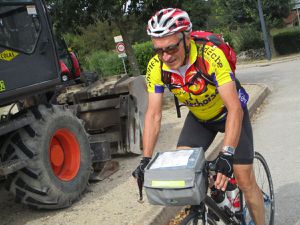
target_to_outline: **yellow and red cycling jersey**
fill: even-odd
[[[157,54],[149,61],[146,74],[147,89],[149,93],[163,93],[166,85],[162,80],[162,70],[168,72],[170,74],[170,82],[172,86],[171,91],[178,99],[182,103],[187,106],[192,113],[200,120],[203,121],[218,120],[224,117],[222,113],[224,110],[224,104],[218,92],[217,87],[235,80],[234,75],[228,62],[222,50],[208,42],[204,47],[204,51],[202,51],[203,45],[197,45],[192,39],[191,43],[189,57],[189,63],[185,72],[182,76],[179,71],[170,69],[167,65],[161,63]],[[197,71],[194,65],[201,65],[201,71],[207,71],[207,75],[212,78],[214,85],[211,84],[201,77],[197,77],[194,81],[192,85],[187,85],[193,78]],[[204,61],[203,62],[202,53],[204,57]],[[205,67],[203,64],[205,61]]]

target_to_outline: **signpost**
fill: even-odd
[[[127,74],[126,66],[125,64],[125,60],[124,60],[127,56],[125,50],[125,45],[123,41],[123,39],[121,35],[117,36],[116,37],[115,35],[114,40],[116,44],[116,49],[118,53],[118,57],[122,59],[123,65],[124,66],[125,74]]]
[[[270,45],[268,39],[268,34],[267,32],[265,23],[263,13],[261,0],[258,0],[258,8],[261,25],[261,27],[262,29],[264,42],[266,54],[268,60],[271,60],[271,54]]]

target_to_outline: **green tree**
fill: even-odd
[[[189,15],[193,25],[193,30],[200,30],[198,29],[206,30],[208,29],[208,25],[207,23],[209,15],[210,17],[211,11],[211,1],[200,0],[196,0],[192,1],[186,0],[188,1],[183,1],[182,5],[182,9],[187,11]]]
[[[219,0],[213,0],[215,5],[215,13],[222,17],[225,23],[230,26],[236,26],[236,24],[248,24],[254,23],[259,24],[258,8],[258,4],[257,0],[229,0],[225,1]],[[273,1],[266,0],[262,0],[263,10],[265,19],[268,25],[268,27],[272,27],[281,25],[277,22],[288,15],[289,11],[290,0],[271,0]]]
[[[150,40],[147,38],[145,29],[147,20],[159,9],[167,7],[176,7],[184,9],[190,13],[194,26],[194,28],[198,29],[206,26],[206,19],[209,13],[209,3],[204,0],[189,1],[177,0],[167,0],[163,1],[159,0],[110,0],[112,1],[103,0],[47,0],[50,11],[54,19],[54,23],[57,30],[63,33],[71,32],[77,34],[82,34],[87,30],[82,28],[99,21],[106,22],[110,25],[117,27],[120,33],[123,37],[130,67],[133,75],[139,75],[140,73],[135,55],[132,46],[132,44],[141,40]],[[103,32],[109,32],[109,28],[108,30]]]
[[[97,17],[101,20],[106,20],[111,22],[115,24],[118,28],[124,40],[127,55],[131,70],[133,75],[139,75],[140,71],[138,65],[132,46],[132,36],[129,36],[131,28],[133,24],[139,24],[139,22],[144,22],[156,11],[161,8],[166,7],[176,7],[180,6],[181,1],[177,0],[173,1],[147,0],[142,1],[138,0],[130,0],[132,1],[124,0],[110,0],[112,1],[99,0],[97,8]],[[143,27],[147,27],[144,24]]]
[[[260,23],[260,19],[258,13],[258,4],[257,0],[229,0],[225,1],[219,0],[213,0],[214,6],[214,13],[217,18],[214,22],[225,29],[229,29],[230,31],[245,27],[252,27],[258,30],[262,29],[261,28]],[[268,32],[273,28],[282,25],[283,19],[285,17],[288,15],[289,11],[290,0],[271,0],[273,1],[266,0],[262,0],[263,11],[264,13],[264,18],[266,22]],[[269,43],[271,43],[271,48],[274,56],[275,54],[275,50],[271,36],[269,35]]]
[[[106,21],[110,24],[114,24],[119,29],[120,33],[123,37],[130,66],[133,75],[138,75],[140,74],[136,58],[132,46],[132,38],[129,36],[132,25],[137,23],[137,21],[143,21],[157,10],[163,7],[173,7],[180,6],[180,0],[171,1],[171,0],[166,1],[154,0],[130,0],[132,1],[124,0],[113,0],[109,1],[105,0],[48,0],[49,9],[55,21],[54,23],[57,30],[63,33],[68,32],[80,33],[80,27],[84,27],[99,20],[102,21]]]
[[[95,6],[99,0],[45,0],[47,4],[51,17],[52,17],[55,30],[59,33],[76,33],[76,34],[80,33],[80,28],[85,27],[90,24],[95,22],[93,15],[95,11]]]
[[[90,24],[85,28],[80,28],[80,35],[78,34],[67,33],[63,35],[69,47],[75,50],[80,61],[82,66],[85,68],[87,62],[87,58],[92,54],[97,51],[110,51],[115,49],[115,45],[113,37],[120,33],[115,26],[111,26],[106,22],[99,21],[94,24]]]

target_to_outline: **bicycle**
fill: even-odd
[[[190,207],[187,211],[187,216],[181,221],[180,225],[218,225],[218,221],[223,221],[227,225],[255,225],[249,214],[249,211],[245,203],[243,194],[239,188],[238,198],[240,199],[240,209],[236,212],[234,212],[228,208],[225,210],[220,208],[214,200],[207,194],[204,200],[198,205],[194,205]],[[265,159],[259,152],[255,152],[253,167],[255,172],[256,180],[263,194],[264,203],[265,209],[265,225],[274,225],[275,202],[274,195],[273,184],[270,171]],[[211,164],[207,161],[206,167],[208,178],[211,171],[209,164]],[[207,190],[210,188],[206,185]]]

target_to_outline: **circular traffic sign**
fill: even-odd
[[[125,51],[125,46],[123,42],[118,42],[116,46],[116,48],[119,54],[120,53],[124,53]]]

